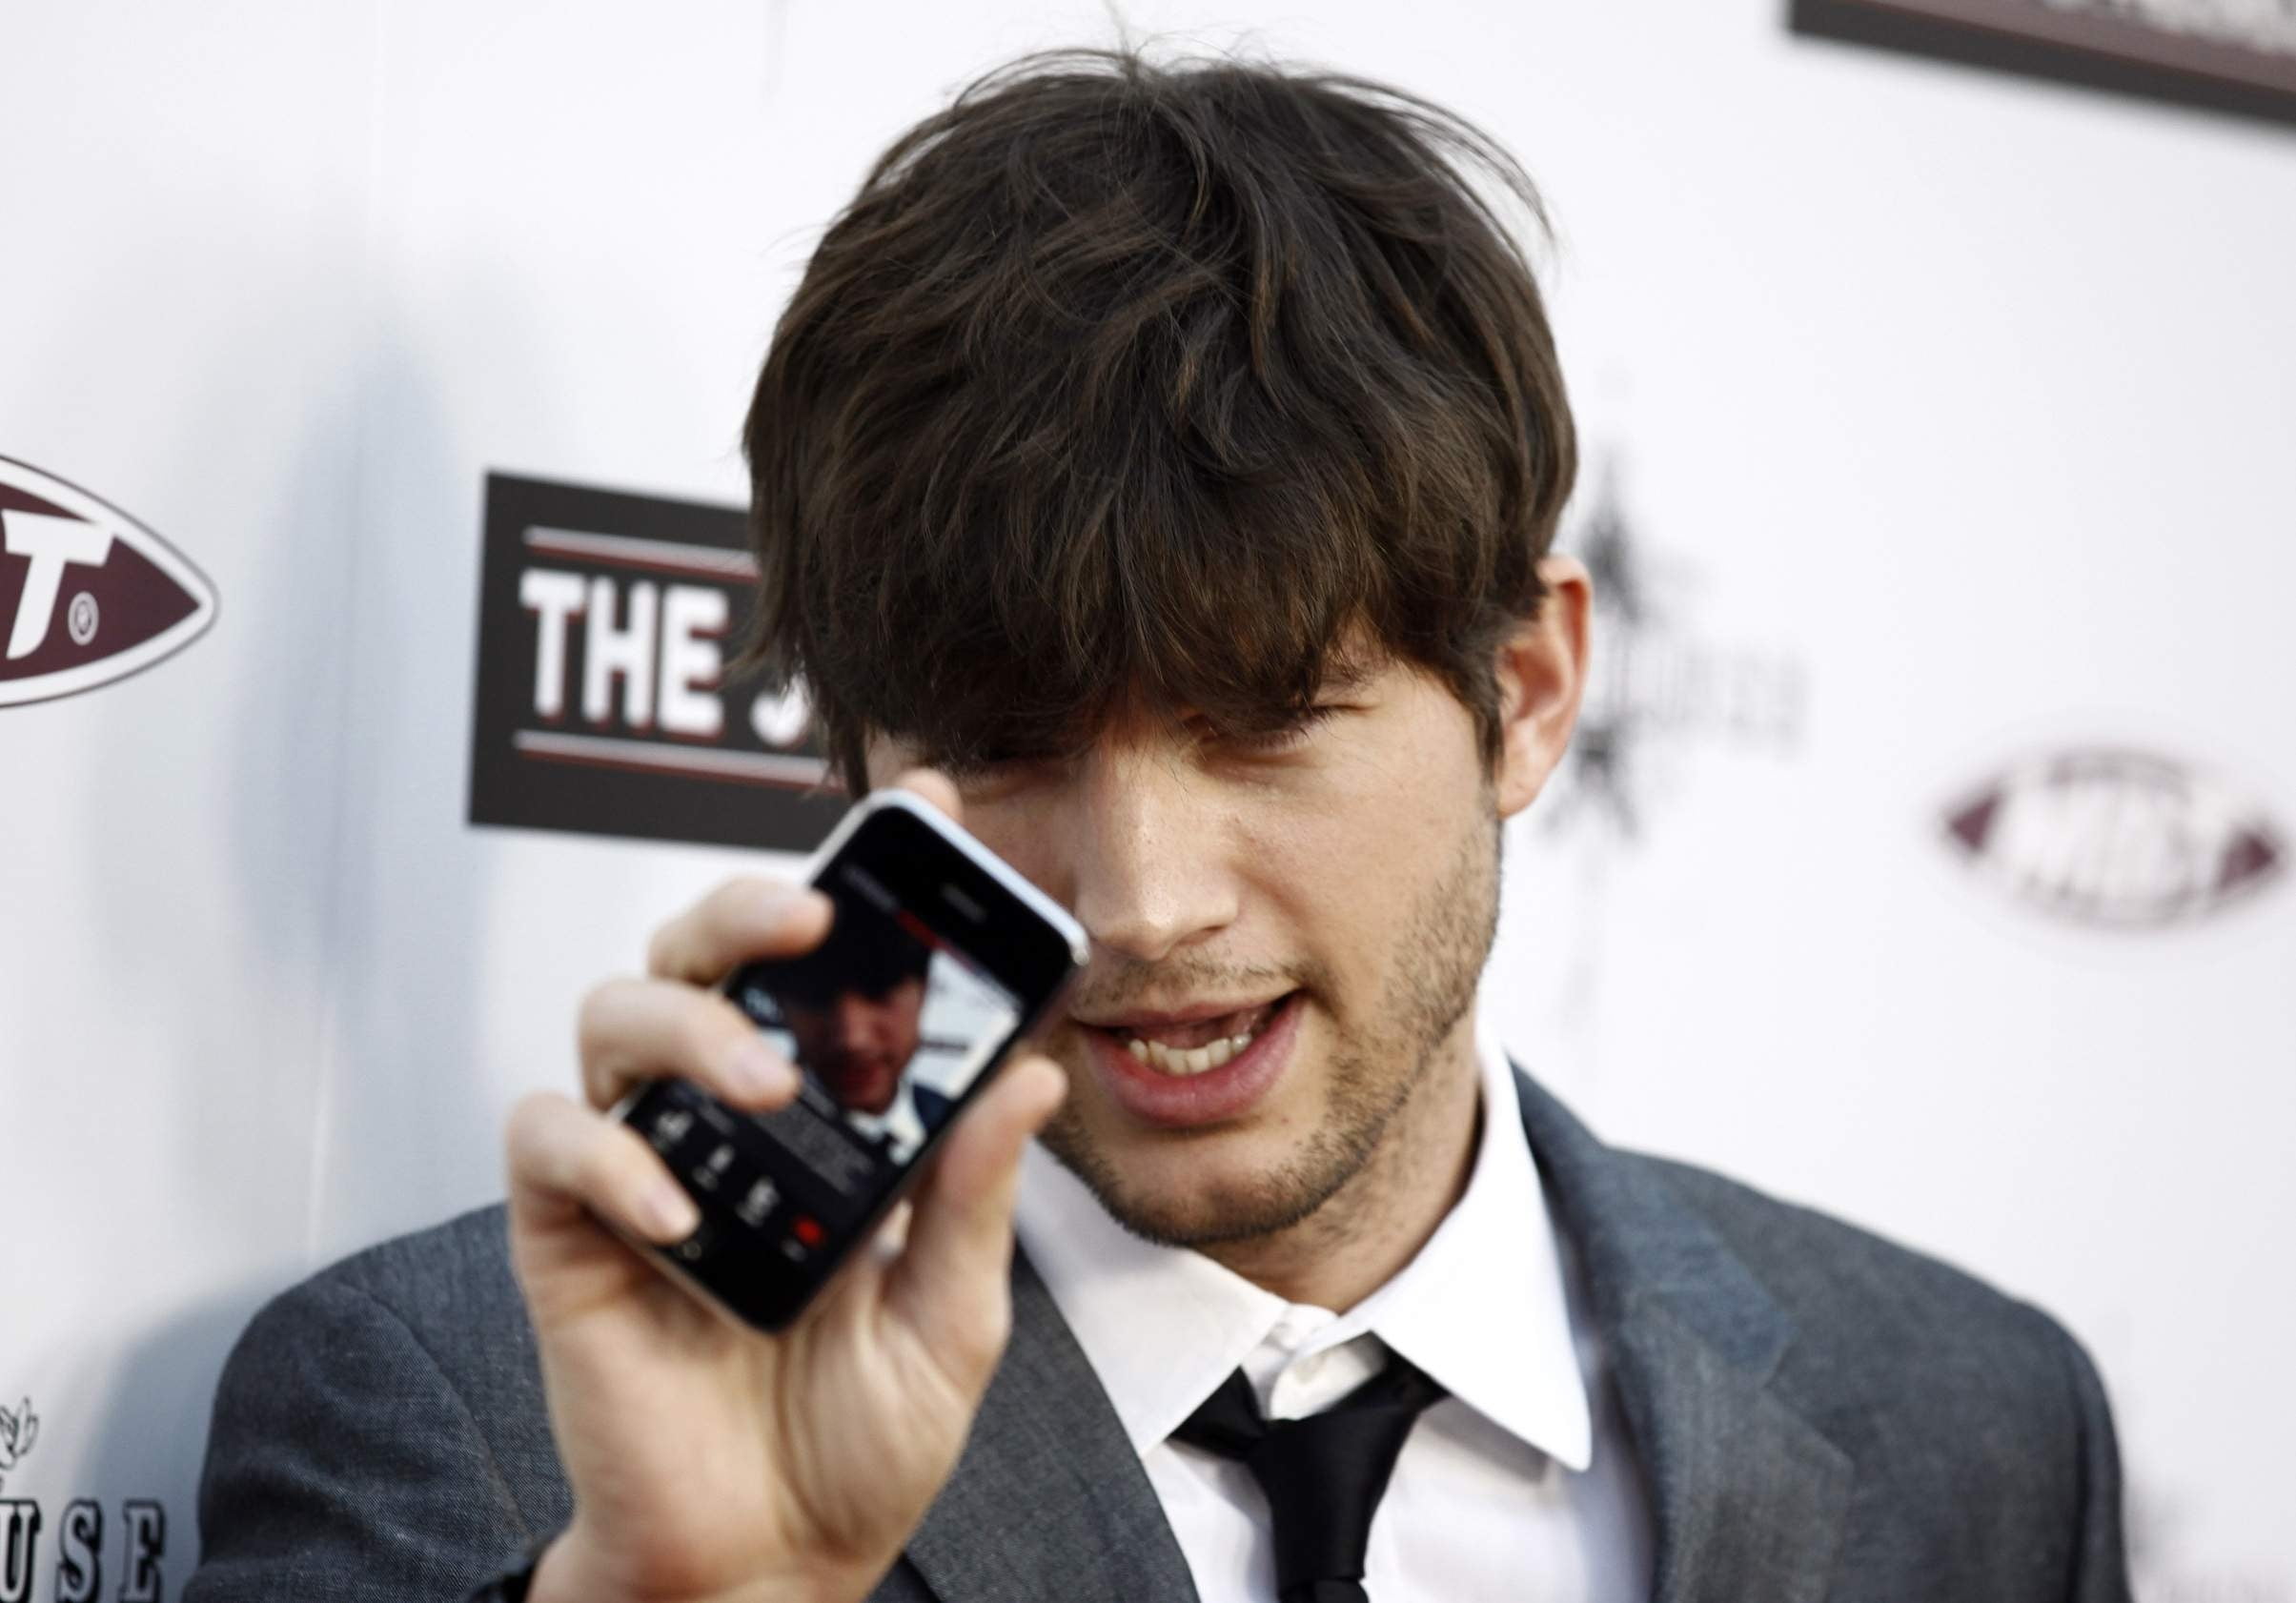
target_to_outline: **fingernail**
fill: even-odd
[[[734,1088],[746,1097],[762,1098],[788,1090],[793,1085],[792,1071],[761,1041],[742,1042],[735,1050],[727,1065],[727,1078]]]
[[[700,1223],[700,1211],[690,1197],[672,1181],[662,1179],[652,1182],[641,1199],[640,1207],[644,1218],[658,1236],[681,1240],[693,1232]]]

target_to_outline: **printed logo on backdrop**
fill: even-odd
[[[2026,905],[2090,926],[2135,929],[2189,922],[2215,913],[2254,895],[2283,876],[2287,855],[2286,834],[2253,799],[2225,780],[2172,759],[2120,747],[2099,746],[2040,754],[2010,766],[1959,796],[1942,809],[1942,841],[1985,879]]]
[[[66,1502],[55,1533],[51,1596],[59,1603],[92,1603],[100,1596],[116,1597],[120,1603],[160,1603],[168,1521],[162,1504],[145,1498],[120,1502],[112,1545],[107,1548],[105,1505],[91,1498]],[[45,1573],[43,1536],[46,1520],[43,1505],[32,1498],[0,1496],[0,1603],[28,1603],[36,1578]],[[28,1397],[14,1410],[0,1405],[0,1471],[13,1469],[29,1455],[38,1436],[39,1421]],[[102,1586],[108,1552],[117,1564],[115,1588],[107,1593]]]
[[[0,707],[50,700],[108,685],[150,667],[186,647],[212,624],[218,609],[213,585],[184,556],[132,517],[75,486],[19,461],[0,457]]]
[[[2296,7],[2287,0],[1792,0],[1792,30],[2194,106],[2296,123]]]
[[[492,473],[486,482],[469,817],[473,822],[795,851],[810,851],[843,813],[847,800],[822,755],[802,697],[770,695],[725,681],[725,668],[754,603],[756,578],[742,510]]]
[[[0,1491],[5,1491],[5,1472],[17,1467],[30,1453],[37,1440],[39,1422],[28,1396],[15,1410],[0,1406]]]
[[[1717,748],[1760,759],[1790,759],[1802,747],[1809,678],[1801,659],[1778,650],[1714,639],[1692,626],[1686,598],[1692,577],[1673,563],[1662,566],[1625,510],[1615,463],[1603,470],[1596,497],[1579,528],[1560,544],[1586,561],[1594,582],[1593,658],[1579,719],[1551,799],[1542,808],[1543,828],[1569,835],[1595,828],[1601,838],[1632,843],[1644,834],[1654,804],[1679,785],[1680,759],[1697,747]]]

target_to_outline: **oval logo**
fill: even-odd
[[[1945,831],[1974,866],[2021,899],[2079,922],[2120,927],[2153,926],[2203,916],[2264,886],[2284,869],[2286,838],[2257,805],[2224,783],[2176,761],[2125,749],[2097,748],[2048,755],[2018,764],[1946,810]]]
[[[26,464],[0,457],[0,707],[37,701],[92,689],[136,673],[181,650],[212,625],[218,606],[213,585],[191,562],[151,530],[91,495]]]

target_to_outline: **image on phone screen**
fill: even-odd
[[[812,1190],[813,1214],[828,1227],[864,1208],[949,1116],[1021,1016],[1020,1001],[894,900],[864,865],[840,862],[821,886],[835,907],[830,931],[821,945],[798,958],[750,964],[736,976],[728,991],[771,1046],[801,1069],[801,1093],[789,1106],[755,1119],[761,1133],[792,1162],[772,1165],[797,1189]]]

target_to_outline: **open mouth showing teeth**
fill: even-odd
[[[1250,1046],[1290,999],[1289,995],[1263,1004],[1214,1019],[1148,1029],[1117,1026],[1108,1031],[1135,1061],[1168,1077],[1189,1077],[1223,1066]]]

